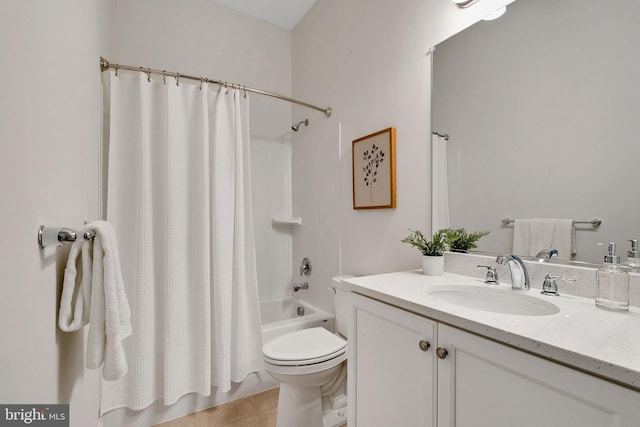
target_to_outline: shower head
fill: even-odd
[[[291,128],[293,131],[298,132],[300,125],[304,123],[305,126],[308,126],[309,122],[308,118],[293,125]]]

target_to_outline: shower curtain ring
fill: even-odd
[[[117,64],[115,64],[115,77],[118,77],[119,67],[119,65]]]
[[[245,100],[247,97],[247,93],[246,86],[243,86],[244,96]]]
[[[139,72],[146,74],[147,74],[147,81],[150,82],[150,74],[146,71],[145,71],[143,67],[139,67]]]
[[[145,71],[143,67],[139,67],[139,72],[142,73],[147,74],[147,81],[150,82],[150,75]]]
[[[176,86],[179,86],[180,74],[178,73],[176,73]]]
[[[202,90],[203,80],[204,80],[201,76],[200,80],[200,84],[199,89]]]
[[[163,80],[163,84],[166,85],[166,70],[163,70],[162,72]]]

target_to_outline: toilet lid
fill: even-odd
[[[333,357],[343,352],[346,348],[346,341],[321,327],[317,327],[290,332],[276,337],[264,344],[263,349],[263,353],[265,357],[274,361],[303,361],[314,360],[316,363],[328,356]]]

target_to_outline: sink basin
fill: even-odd
[[[433,297],[449,303],[473,309],[498,313],[505,314],[529,316],[542,316],[555,314],[560,311],[558,307],[552,303],[526,294],[521,291],[504,290],[486,287],[463,285],[442,285],[438,286],[430,286],[425,288],[425,293]]]

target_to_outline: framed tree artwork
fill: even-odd
[[[369,209],[396,208],[395,150],[395,128],[391,127],[360,138],[353,141],[352,148],[353,209]]]

